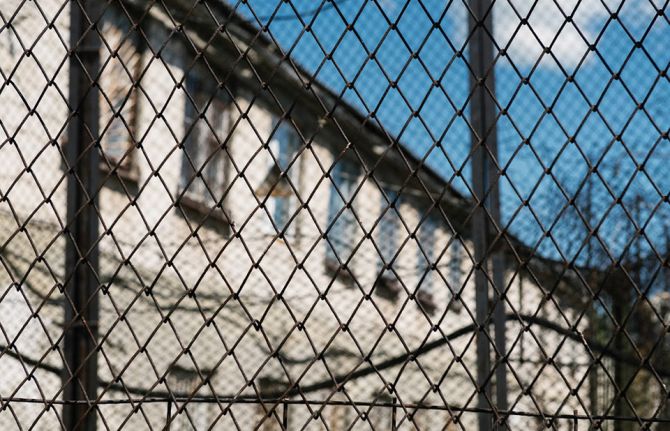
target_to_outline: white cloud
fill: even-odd
[[[589,43],[593,43],[610,14],[600,0],[537,0],[533,2],[526,0],[497,0],[494,7],[494,31],[496,42],[501,48],[506,47],[511,60],[517,67],[526,67],[535,64],[545,47],[550,47],[552,54],[563,67],[570,69],[576,66],[587,52]],[[546,61],[541,64],[547,66],[556,66],[555,61]],[[616,8],[615,1],[605,1],[608,7]],[[566,16],[572,16],[572,22],[566,22]],[[522,25],[522,19],[527,19],[527,23]]]
[[[663,0],[495,0],[493,13],[495,38],[498,46],[507,48],[511,61],[518,67],[526,67],[534,65],[542,53],[543,49],[550,46],[551,52],[562,66],[569,70],[575,67],[587,53],[588,45],[595,42],[610,16],[610,12],[618,11],[620,20],[634,35],[641,33],[655,13],[657,8],[665,8]],[[556,62],[552,60],[540,63],[545,67],[557,67]],[[521,25],[521,18],[527,18],[527,24]],[[585,61],[593,59],[595,55],[589,54]],[[566,23],[566,16],[571,16],[572,20]]]

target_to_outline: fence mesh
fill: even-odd
[[[605,430],[670,429],[670,269],[669,97],[670,25],[666,0],[6,0],[0,6],[0,427],[4,429],[394,429],[600,429]]]

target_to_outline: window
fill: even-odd
[[[397,251],[397,244],[398,242],[397,233],[400,226],[395,207],[399,205],[398,195],[395,191],[384,189],[384,193],[386,197],[382,196],[381,201],[381,215],[377,229],[377,244],[380,253],[379,268],[382,269],[385,264],[390,264]]]
[[[338,264],[338,259],[343,262],[347,261],[354,247],[355,219],[353,211],[345,206],[351,202],[356,187],[359,170],[357,165],[352,161],[341,158],[332,168],[330,176],[332,182],[328,208],[328,224],[329,228],[326,255],[326,263],[331,266]]]
[[[398,197],[398,193],[389,189],[384,189],[384,194],[381,198],[380,218],[377,227],[376,244],[379,251],[378,268],[379,277],[378,277],[375,288],[375,293],[388,299],[396,299],[402,288],[400,282],[393,271],[384,266],[390,265],[398,250],[398,232],[401,226],[396,209],[400,204]]]
[[[184,202],[193,205],[203,205],[209,209],[221,199],[225,184],[225,152],[221,147],[221,143],[225,141],[229,128],[226,101],[213,96],[216,92],[215,88],[203,85],[196,71],[192,69],[186,80],[186,90],[190,98],[186,96],[185,120],[186,138],[185,136],[180,179],[180,190],[184,192]]]
[[[381,405],[372,407],[367,413],[370,426],[371,429],[376,430],[390,430],[394,428],[393,411],[388,407],[382,405],[394,403],[394,399],[384,390],[375,397],[376,403]]]
[[[274,225],[268,224],[267,228],[269,234],[275,234],[275,225],[278,232],[285,231],[295,209],[296,199],[293,187],[298,188],[300,170],[296,164],[291,165],[300,145],[300,138],[289,122],[280,122],[276,121],[274,131],[268,146],[269,150],[267,154],[267,174],[263,183],[256,193],[262,200],[267,195],[266,206]],[[282,177],[283,172],[286,176]]]
[[[454,239],[451,245],[451,250],[449,264],[449,282],[453,291],[456,292],[461,289],[461,281],[463,273],[462,262],[463,246],[459,238],[454,238]]]
[[[112,120],[108,128],[102,141],[102,147],[105,155],[110,162],[114,162],[121,161],[129,147],[129,138],[122,115]],[[112,108],[114,113],[122,112],[125,99],[119,92],[113,95],[113,101],[114,105]]]
[[[447,280],[452,293],[457,294],[462,290],[463,276],[463,256],[464,252],[463,248],[463,244],[459,238],[455,236],[450,246],[450,252],[448,266]],[[462,302],[452,297],[450,307],[451,311],[460,312],[462,309]]]
[[[418,251],[417,261],[418,263],[418,274],[420,282],[417,292],[417,301],[427,313],[432,314],[435,312],[436,308],[434,283],[436,277],[435,272],[430,269],[435,264],[436,254],[436,236],[438,229],[438,218],[434,215],[429,215],[424,220],[419,229],[417,239],[422,247]]]
[[[212,370],[204,369],[197,370],[188,368],[175,364],[170,367],[167,376],[167,384],[171,392],[177,394],[190,394],[197,390],[199,395],[203,393],[207,386],[203,385],[201,376],[213,376]],[[212,419],[212,407],[206,403],[191,402],[187,404],[188,415],[178,413],[171,424],[175,429],[205,429]]]
[[[14,19],[13,26],[8,28],[8,31],[6,32],[7,38],[7,50],[9,55],[9,59],[14,59],[16,55],[16,51],[15,32],[14,28],[22,21],[25,20],[26,16],[19,16]]]
[[[435,262],[435,236],[437,232],[437,220],[435,216],[429,215],[423,222],[420,227],[417,235],[420,246],[417,259],[419,263],[418,267],[419,271],[419,276],[421,280],[420,290],[430,293],[433,293],[435,274],[430,269]]]
[[[122,168],[121,172],[128,173],[132,168],[133,157],[129,152],[133,145],[133,135],[137,118],[138,98],[138,92],[134,87],[134,82],[138,81],[141,68],[141,54],[139,38],[136,32],[131,29],[129,19],[116,9],[111,8],[107,11],[103,26],[106,43],[101,49],[102,60],[104,68],[100,78],[100,116],[101,144],[105,160],[101,163],[104,168],[111,166]]]

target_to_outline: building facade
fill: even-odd
[[[305,73],[255,28],[220,3],[202,2],[195,6],[176,0],[144,10],[140,1],[110,2],[97,25],[102,39],[100,76],[100,186],[98,197],[100,242],[99,399],[128,402],[99,405],[100,428],[163,428],[168,414],[174,429],[280,429],[283,406],[271,401],[280,396],[303,402],[288,405],[289,428],[330,429],[389,429],[395,414],[402,429],[476,428],[476,330],[462,331],[474,322],[474,260],[469,221],[470,202],[384,130]],[[0,368],[7,377],[0,384],[0,396],[44,400],[0,411],[2,429],[13,429],[18,422],[49,430],[59,425],[58,409],[45,408],[50,400],[59,398],[63,365],[62,342],[66,195],[68,101],[68,3],[52,0],[19,9],[19,0],[3,2],[0,10],[8,26],[2,36],[2,85],[0,96],[3,142],[0,147],[1,341]],[[520,411],[556,414],[589,408],[588,351],[572,338],[513,316],[534,316],[566,327],[579,312],[558,305],[572,288],[552,263],[509,253],[505,256],[509,403]],[[508,418],[512,429],[543,427],[544,420],[518,416]],[[153,394],[174,398],[175,403],[134,403]],[[333,381],[349,376],[347,383],[338,391]],[[389,402],[408,406],[393,414]],[[257,403],[231,403],[237,399],[265,400]],[[367,411],[345,403],[354,401],[366,405]]]

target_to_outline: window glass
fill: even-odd
[[[454,239],[451,245],[451,250],[449,264],[449,281],[451,285],[452,290],[456,291],[460,289],[462,280],[463,272],[462,263],[463,265],[463,246],[460,240]]]
[[[337,261],[337,256],[343,262],[347,260],[354,247],[355,219],[354,214],[351,209],[345,209],[346,203],[350,202],[356,189],[358,176],[359,172],[358,165],[349,160],[341,159],[336,163],[331,172],[330,177],[332,182],[329,201],[328,212],[328,226],[331,226],[328,234],[329,244],[327,244],[327,258]]]
[[[225,140],[229,129],[227,111],[227,103],[219,97],[212,97],[216,90],[203,85],[195,71],[191,71],[186,80],[186,90],[190,97],[186,97],[185,114],[185,128],[187,135],[185,136],[180,179],[180,188],[188,198],[204,203],[211,204],[218,202],[224,189],[225,171],[224,157],[225,153],[219,144]],[[199,115],[204,111],[204,116]]]
[[[268,175],[265,181],[267,183],[266,188],[271,191],[267,201],[268,210],[272,216],[274,224],[280,231],[285,229],[292,215],[292,211],[296,201],[294,189],[298,187],[298,179],[299,169],[295,163],[289,168],[299,148],[299,136],[290,123],[282,121],[276,128],[269,144],[271,155],[268,155]],[[282,172],[288,177],[280,178]]]
[[[123,167],[129,167],[132,160],[128,152],[133,144],[132,138],[133,128],[137,113],[137,92],[134,88],[134,82],[138,79],[141,67],[141,52],[139,48],[139,38],[136,33],[132,31],[127,17],[115,9],[110,8],[106,13],[103,23],[103,30],[107,44],[103,46],[101,56],[104,63],[104,71],[100,78],[100,93],[101,145],[105,156],[111,164],[121,161]],[[116,55],[112,56],[113,51]]]
[[[381,196],[381,215],[377,229],[377,246],[380,253],[380,257],[378,265],[380,269],[386,264],[390,264],[392,260],[397,252],[398,244],[398,231],[401,226],[396,209],[390,206],[393,204],[397,208],[400,204],[397,192],[389,189],[384,189],[384,193],[387,197]],[[386,275],[391,276],[390,269]]]
[[[122,159],[128,148],[130,139],[126,125],[120,116],[113,120],[109,126],[102,141],[102,147],[105,154],[111,161],[117,161]],[[121,112],[125,101],[125,98],[118,92],[113,95],[115,99],[111,101],[114,103],[113,110],[115,112]]]
[[[420,288],[427,292],[432,292],[434,285],[434,280],[435,276],[433,272],[429,270],[430,266],[435,263],[436,250],[435,249],[436,242],[435,238],[437,231],[437,218],[433,215],[429,215],[420,226],[418,234],[418,240],[421,246],[418,251],[418,266],[419,272],[418,277],[424,277]]]

